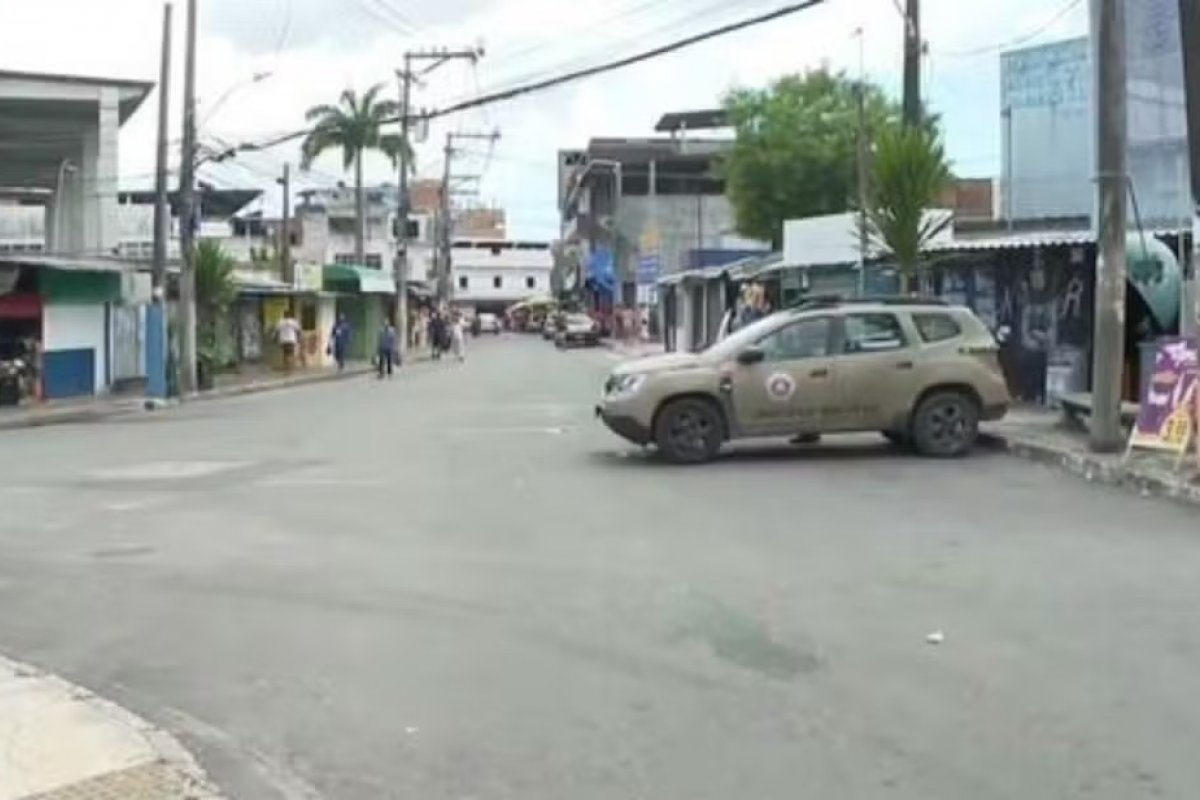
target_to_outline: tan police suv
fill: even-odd
[[[997,357],[997,343],[984,324],[968,309],[928,299],[895,297],[858,299],[816,298],[745,326],[703,352],[648,357],[622,364],[609,377],[596,413],[613,432],[638,445],[655,445],[666,459],[683,463],[711,460],[728,440],[761,437],[794,437],[808,442],[823,434],[877,430],[892,441],[929,456],[952,457],[968,454],[977,439],[979,421],[1002,418],[1012,402]]]

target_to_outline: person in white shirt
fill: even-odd
[[[282,350],[285,371],[290,373],[294,369],[297,349],[302,331],[301,327],[289,309],[284,315],[276,327],[276,338]]]

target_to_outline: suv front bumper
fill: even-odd
[[[595,416],[601,419],[606,426],[615,434],[637,445],[645,445],[652,442],[652,433],[649,428],[633,417],[615,414],[598,404],[595,408]]]

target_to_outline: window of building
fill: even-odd
[[[527,276],[525,280],[525,285],[527,289],[535,289],[537,284],[536,277],[532,276]]]
[[[347,265],[355,263],[353,254],[339,253],[334,255],[334,264]]]
[[[376,253],[364,254],[365,266],[374,269],[382,269],[383,264],[381,255]]]
[[[830,349],[829,343],[831,327],[829,316],[805,319],[787,326],[769,335],[757,344],[765,353],[765,361],[773,362],[823,357],[829,355]]]
[[[463,275],[458,277],[458,285],[459,289],[466,290],[468,287],[468,276]]]
[[[895,315],[884,313],[846,315],[845,320],[844,353],[856,353],[888,351],[901,349],[906,345],[904,333]]]
[[[494,289],[498,289],[502,288],[502,277],[498,275],[493,277],[492,285]]]
[[[927,343],[932,343],[944,341],[958,337],[962,332],[961,328],[956,320],[948,314],[942,313],[913,314],[913,320],[922,339]]]

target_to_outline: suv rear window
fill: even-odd
[[[922,313],[913,315],[913,321],[923,341],[927,343],[934,343],[956,338],[962,334],[961,326],[951,315],[942,313]]]

